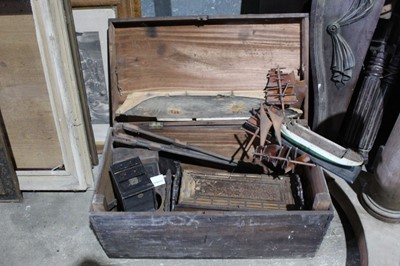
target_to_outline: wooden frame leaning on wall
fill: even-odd
[[[38,44],[52,110],[53,113],[64,164],[59,169],[45,170],[21,170],[17,172],[21,190],[56,190],[60,191],[71,190],[85,190],[93,185],[92,161],[91,160],[90,147],[82,111],[82,106],[78,88],[76,74],[68,31],[63,0],[31,0],[32,9]]]

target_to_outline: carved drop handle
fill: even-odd
[[[339,19],[328,25],[327,30],[332,39],[333,53],[331,67],[332,74],[331,79],[335,83],[337,87],[341,87],[345,85],[347,81],[351,79],[352,75],[352,70],[355,65],[355,60],[353,52],[351,48],[347,42],[343,37],[340,32],[342,27],[353,23],[361,19],[367,15],[372,8],[374,4],[374,0],[354,0],[351,7],[347,13]]]

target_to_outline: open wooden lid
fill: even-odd
[[[196,95],[220,94],[263,97],[263,90],[267,81],[266,76],[269,69],[279,66],[286,72],[306,70],[308,66],[308,14],[281,14],[279,15],[245,15],[233,17],[185,17],[122,19],[110,20],[109,31],[110,85],[113,117],[122,114],[140,101],[155,95],[183,94]],[[308,71],[304,71],[305,79]]]

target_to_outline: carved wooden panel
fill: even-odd
[[[355,87],[371,40],[385,0],[365,0],[349,1],[345,0],[337,1],[317,0],[312,2],[311,15],[310,44],[311,69],[313,93],[314,97],[313,110],[314,114],[312,124],[314,130],[327,137],[332,139],[336,138]]]

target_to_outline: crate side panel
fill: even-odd
[[[257,214],[251,213],[222,213],[216,215],[193,213],[173,213],[161,215],[151,214],[129,213],[110,215],[106,213],[91,213],[90,218],[91,226],[108,256],[124,258],[241,258],[300,257],[313,256],[321,243],[332,216],[332,212],[302,212]]]

